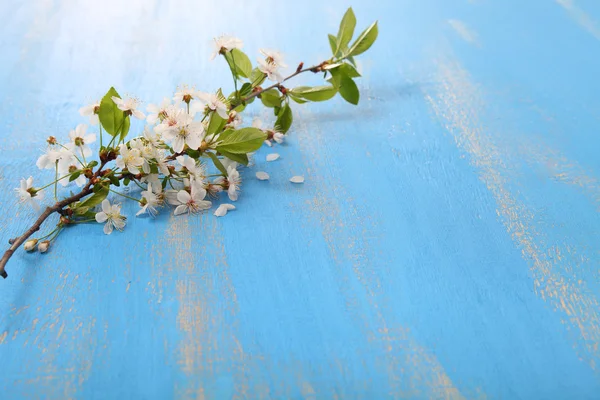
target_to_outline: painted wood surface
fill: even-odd
[[[270,173],[270,182],[257,181],[248,169],[237,210],[218,220],[210,214],[195,218],[130,219],[126,232],[106,237],[98,224],[68,230],[46,256],[18,253],[9,264],[9,279],[0,283],[0,398],[101,399],[236,398],[600,399],[600,218],[600,160],[598,156],[600,109],[600,3],[593,0],[385,0],[352,3],[362,27],[375,18],[380,20],[380,39],[362,60],[361,103],[355,108],[341,101],[295,107],[296,122],[287,144],[277,149],[282,159],[266,164],[266,148],[256,154],[256,169]],[[0,8],[0,210],[1,244],[25,229],[34,214],[17,205],[12,190],[23,176],[50,177],[33,166],[48,134],[63,136],[82,120],[77,108],[99,97],[111,85],[153,103],[182,83],[196,84],[206,90],[232,86],[223,61],[208,62],[211,37],[224,32],[242,36],[251,55],[263,46],[283,49],[289,64],[317,62],[329,55],[326,34],[336,31],[347,1],[100,1],[4,0]],[[304,186],[293,186],[287,180],[298,173],[307,177]],[[137,206],[130,204],[124,209],[132,218]],[[253,115],[269,117],[254,106]]]

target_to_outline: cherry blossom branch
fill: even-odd
[[[323,72],[323,67],[329,63],[328,61],[324,61],[324,62],[308,68],[302,68],[304,63],[300,63],[296,71],[292,74],[286,77],[280,82],[278,82],[266,88],[262,88],[241,99],[242,104],[243,103],[269,90],[277,88],[281,91],[282,87],[282,83],[289,80],[302,73],[310,71],[314,73]]]
[[[105,163],[102,163],[96,172],[80,192],[63,200],[56,203],[52,207],[47,207],[30,228],[20,236],[11,240],[11,246],[4,254],[0,260],[0,277],[6,279],[8,275],[5,269],[7,263],[18,248],[30,237],[41,228],[41,226],[53,213],[59,213],[65,207],[80,200],[93,192],[92,183],[95,179],[102,174]]]

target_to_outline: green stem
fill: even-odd
[[[69,149],[63,145],[59,143],[59,146],[71,152],[78,162],[85,168],[86,165],[78,158],[76,154]]]
[[[55,166],[55,174],[54,191],[54,197],[56,201],[58,201],[57,194],[58,176],[58,161],[56,161]]]
[[[109,189],[109,191],[116,194],[129,199],[137,202],[140,203],[140,200],[134,198],[130,196],[128,196],[122,193],[115,191],[111,189]]]
[[[100,148],[102,148],[103,144],[103,138],[102,125],[99,121],[99,134]]]
[[[53,185],[58,182],[72,175],[72,173],[69,174],[64,176],[55,180],[56,181],[51,182],[48,184],[38,189],[35,190],[39,191],[42,190],[52,185]]]

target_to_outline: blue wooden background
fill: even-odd
[[[47,255],[17,253],[8,267],[9,279],[0,283],[0,397],[67,399],[263,398],[600,399],[600,185],[599,130],[600,120],[600,3],[595,0],[458,0],[304,1],[4,0],[0,6],[0,243],[24,230],[35,215],[17,204],[12,190],[23,176],[50,180],[52,173],[36,171],[35,162],[48,135],[64,136],[83,120],[77,109],[102,95],[110,85],[155,104],[181,83],[195,84],[207,91],[232,86],[223,60],[208,62],[212,37],[225,32],[243,37],[247,53],[254,55],[260,46],[283,49],[289,64],[318,62],[329,56],[326,33],[334,33],[346,6],[353,5],[361,28],[379,18],[381,35],[375,46],[361,58],[361,104],[354,108],[338,98],[329,103],[294,107],[296,122],[277,162],[265,163],[266,148],[257,153],[255,170],[247,170],[238,209],[220,220],[209,214],[194,218],[163,216],[154,220],[132,218],[138,205],[128,203],[129,225],[124,233],[105,236],[97,224],[67,230]],[[268,171],[272,179],[264,183],[253,178],[256,170]],[[299,173],[306,177],[305,185],[290,185],[288,178]],[[249,112],[269,118],[258,106]],[[297,81],[311,84],[314,76]]]

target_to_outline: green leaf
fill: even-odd
[[[120,140],[124,140],[127,135],[130,128],[130,116],[126,116],[123,121],[123,127],[122,125]]]
[[[115,175],[111,173],[108,177],[109,181],[110,179],[111,184],[115,186],[120,187],[120,181]]]
[[[245,97],[251,94],[252,92],[252,84],[248,82],[247,82],[243,84],[239,91],[239,95],[242,97]]]
[[[109,192],[109,185],[95,185],[93,189],[94,193],[89,197],[79,203],[78,203],[77,207],[86,207],[89,209],[94,207],[99,204],[108,196]]]
[[[224,166],[215,154],[211,152],[207,152],[206,154],[208,154],[212,161],[215,166],[222,174],[227,175],[227,171]]]
[[[227,140],[225,139],[236,131],[233,129],[228,129],[220,133],[218,137],[220,141],[222,141]]]
[[[220,131],[225,125],[227,121],[219,116],[217,112],[212,112],[211,115],[209,123],[207,129],[207,135],[211,135]]]
[[[341,96],[348,102],[352,104],[357,105],[359,101],[359,91],[357,86],[353,79],[345,75],[341,75],[339,79],[339,87],[338,89]]]
[[[280,96],[279,91],[276,89],[271,89],[261,93],[260,97],[263,104],[267,107],[280,107],[281,105],[282,100]]]
[[[292,99],[295,102],[299,104],[303,104],[307,102],[307,100],[305,100],[299,97],[292,94],[293,93],[288,92],[288,97]]]
[[[228,153],[245,154],[256,150],[261,147],[267,136],[264,132],[259,129],[251,127],[235,130],[225,138],[215,149],[220,152],[224,151]]]
[[[71,182],[75,180],[81,175],[82,171],[80,170],[78,170],[71,175],[69,179],[69,182]]]
[[[293,116],[292,111],[287,102],[280,110],[277,117],[275,124],[275,129],[282,133],[286,133],[292,125],[293,120]]]
[[[333,34],[328,34],[328,37],[331,50],[333,55],[335,56],[337,52],[337,40],[336,36],[332,35]]]
[[[253,87],[254,87],[258,86],[262,84],[266,78],[266,74],[261,71],[257,68],[254,68],[250,76],[250,81]]]
[[[165,176],[166,177],[162,180],[161,185],[163,190],[165,189],[169,180],[169,177]]]
[[[372,24],[366,29],[361,34],[352,45],[348,51],[343,53],[347,56],[355,56],[361,54],[370,48],[375,41],[378,35],[378,28],[377,21]]]
[[[227,54],[230,54],[238,75],[248,79],[252,73],[252,66],[251,62],[249,58],[245,53],[238,49],[234,48]]]
[[[94,160],[90,162],[89,161],[88,168],[93,168],[98,165],[98,161]]]
[[[344,63],[330,70],[330,73],[335,76],[338,75],[345,75],[351,78],[355,78],[361,76],[355,68],[355,67],[349,64],[345,63]]]
[[[291,90],[292,94],[307,100],[314,101],[325,101],[331,99],[337,92],[336,88],[332,86],[321,86],[311,87],[303,86],[297,87]]]
[[[231,160],[242,164],[247,166],[248,164],[248,158],[246,154],[242,154],[230,153],[226,151],[222,150],[218,151],[224,156]]]
[[[98,114],[101,125],[110,135],[115,136],[122,130],[123,126],[124,113],[116,105],[112,99],[113,96],[121,98],[120,97],[117,91],[112,86],[101,101]]]
[[[346,11],[343,17],[340,25],[337,37],[336,49],[342,49],[347,47],[353,35],[356,24],[356,18],[353,11],[351,7]]]

